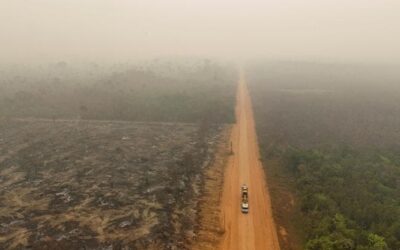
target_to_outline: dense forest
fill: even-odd
[[[0,116],[4,117],[64,119],[123,120],[131,121],[201,122],[205,120],[213,122],[232,122],[234,118],[233,110],[235,98],[235,82],[236,74],[232,66],[220,64],[207,60],[188,60],[179,61],[169,60],[158,60],[134,64],[108,65],[89,64],[85,65],[71,65],[65,62],[44,66],[1,67]]]
[[[396,85],[400,80],[400,74],[390,67],[382,67],[304,63],[264,63],[250,66],[248,75],[255,113],[258,134],[264,162],[270,162],[273,158],[279,162],[279,172],[288,182],[293,181],[291,191],[299,202],[293,210],[299,209],[301,221],[297,227],[297,233],[303,236],[302,248],[309,250],[351,249],[366,250],[400,249],[400,130],[400,111],[400,88]],[[268,171],[271,166],[264,164]]]

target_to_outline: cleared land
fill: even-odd
[[[198,244],[201,248],[216,240],[214,227],[204,226],[204,221],[218,221],[220,193],[212,190],[221,190],[224,164],[230,125],[234,120],[235,78],[232,67],[205,60],[157,60],[134,65],[100,65],[94,64],[74,65],[63,62],[49,65],[23,66],[1,66],[0,89],[0,249],[102,249],[188,249]]]
[[[224,229],[220,222],[221,210],[221,203],[224,180],[224,173],[231,150],[229,140],[231,132],[231,129],[226,129],[215,153],[214,162],[206,169],[204,176],[204,180],[202,188],[203,190],[203,194],[199,202],[199,215],[198,217],[199,229],[196,233],[196,238],[194,243],[191,248],[195,250],[209,250],[216,249],[216,247],[220,242],[224,233]]]
[[[192,124],[174,123],[146,123],[83,121],[9,120],[1,121],[0,146],[0,249],[18,249],[29,246],[35,249],[79,249],[83,248],[96,249],[116,249],[129,246],[134,249],[187,249],[192,242],[198,230],[199,200],[202,194],[203,174],[213,161],[214,151],[220,140],[227,140],[223,137],[224,125],[202,128]]]

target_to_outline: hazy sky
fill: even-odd
[[[202,56],[232,58],[248,58],[259,56],[275,59],[351,61],[372,62],[400,62],[400,0],[394,0],[229,0],[0,0],[0,62],[58,61],[62,60],[101,61],[105,60],[122,61],[161,56]]]

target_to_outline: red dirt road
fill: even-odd
[[[237,122],[234,126],[232,131],[231,140],[234,154],[229,159],[225,174],[221,208],[222,214],[222,225],[225,231],[221,242],[220,249],[229,250],[245,250],[250,249],[271,250],[280,249],[276,229],[272,215],[271,204],[264,173],[259,157],[259,149],[255,129],[250,96],[247,89],[243,72],[240,75],[237,98],[236,115]],[[240,188],[242,184],[246,184],[249,188],[249,203],[250,209],[248,214],[242,214],[240,208],[241,199]]]

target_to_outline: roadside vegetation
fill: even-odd
[[[268,176],[270,182],[276,182],[278,175],[280,183],[273,185],[277,192],[282,192],[282,182],[287,182],[291,193],[297,202],[287,212],[275,210],[279,225],[291,224],[288,220],[296,216],[296,228],[288,233],[303,236],[303,242],[298,246],[287,244],[287,249],[327,250],[332,249],[341,250],[345,249],[368,250],[400,249],[400,133],[399,129],[400,125],[400,89],[397,85],[400,79],[400,74],[390,67],[382,67],[303,63],[264,63],[249,67],[248,76],[253,100],[259,140],[266,168],[277,176]],[[289,203],[289,199],[281,200],[272,194],[273,206]]]

